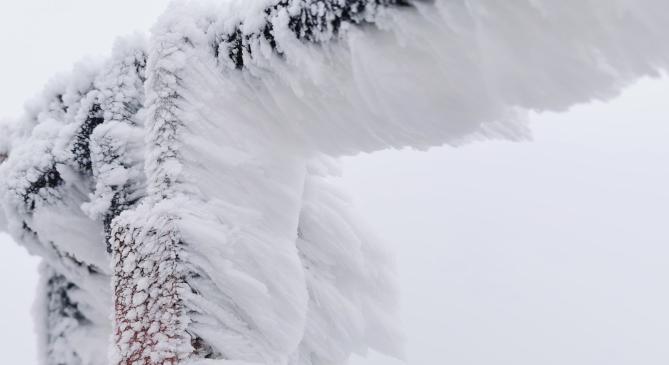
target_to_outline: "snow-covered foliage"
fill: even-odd
[[[174,3],[160,19],[148,40],[139,35],[119,40],[109,60],[101,64],[81,63],[69,74],[53,80],[17,123],[2,124],[0,132],[1,203],[0,226],[44,261],[42,293],[36,307],[44,364],[213,364],[344,365],[351,354],[371,349],[401,357],[400,337],[395,317],[392,262],[352,212],[349,201],[327,178],[337,173],[336,156],[400,147],[425,148],[486,138],[524,139],[529,134],[522,115],[528,110],[563,110],[576,103],[610,97],[639,77],[656,75],[669,65],[664,29],[669,22],[669,5],[663,0],[528,0],[506,1],[442,0],[214,0]]]

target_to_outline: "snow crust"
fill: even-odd
[[[156,24],[149,39],[137,35],[121,39],[107,62],[78,64],[70,74],[54,78],[17,123],[0,123],[0,225],[31,252],[44,258],[42,294],[35,308],[44,364],[111,364],[344,365],[352,353],[363,354],[370,349],[401,357],[401,337],[395,314],[396,294],[392,261],[352,211],[350,201],[327,178],[338,173],[336,157],[388,148],[422,148],[494,138],[521,140],[529,137],[525,112],[564,110],[577,103],[609,98],[639,77],[655,76],[667,69],[669,54],[663,29],[669,20],[669,3],[659,0],[520,0],[511,2],[449,1],[230,0],[174,3]],[[111,340],[110,359],[102,356]]]

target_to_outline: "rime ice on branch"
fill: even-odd
[[[214,0],[173,4],[161,18],[148,41],[138,36],[119,41],[109,61],[101,64],[79,63],[70,75],[53,80],[18,123],[0,129],[0,225],[32,253],[43,257],[41,301],[37,307],[42,355],[45,365],[144,365],[198,363],[217,364],[326,365],[345,364],[352,353],[364,354],[369,348],[400,357],[391,262],[352,213],[349,202],[327,178],[338,173],[333,157],[388,148],[422,148],[488,138],[523,139],[528,134],[523,115],[526,111],[562,110],[576,103],[609,97],[637,78],[657,74],[669,65],[669,51],[664,41],[669,15],[669,5],[663,0],[522,0],[510,2],[389,0]],[[99,356],[110,348],[110,359]]]

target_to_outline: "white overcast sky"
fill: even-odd
[[[426,152],[390,151],[346,159],[342,184],[347,187],[363,215],[397,255],[402,293],[402,317],[407,339],[407,359],[409,365],[669,365],[669,162],[669,80],[643,80],[612,102],[575,107],[569,113],[533,115],[534,142],[518,144],[497,142],[479,143],[458,149],[438,148]],[[116,36],[149,29],[167,1],[22,0],[0,2],[0,118],[18,115],[25,100],[39,91],[51,75],[69,69],[78,58],[107,55]],[[4,236],[0,236],[0,355],[6,364],[36,364],[35,337],[29,313],[35,290],[37,260]],[[394,365],[402,363],[374,355],[368,360],[357,360],[355,365]]]

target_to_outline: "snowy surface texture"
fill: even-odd
[[[354,215],[345,196],[326,179],[337,172],[335,157],[388,148],[424,148],[488,138],[523,139],[529,135],[522,115],[528,111],[564,110],[574,104],[611,97],[638,77],[658,75],[669,63],[662,27],[669,22],[669,4],[659,0],[521,0],[512,2],[397,0],[239,0],[175,3],[159,20],[148,40],[138,36],[120,40],[107,63],[79,63],[70,74],[53,80],[16,123],[1,126],[0,145],[2,210],[0,224],[33,253],[44,258],[42,301],[37,311],[44,364],[217,364],[328,365],[345,364],[351,353],[363,353],[369,348],[401,357],[400,337],[396,328],[391,261]]]

